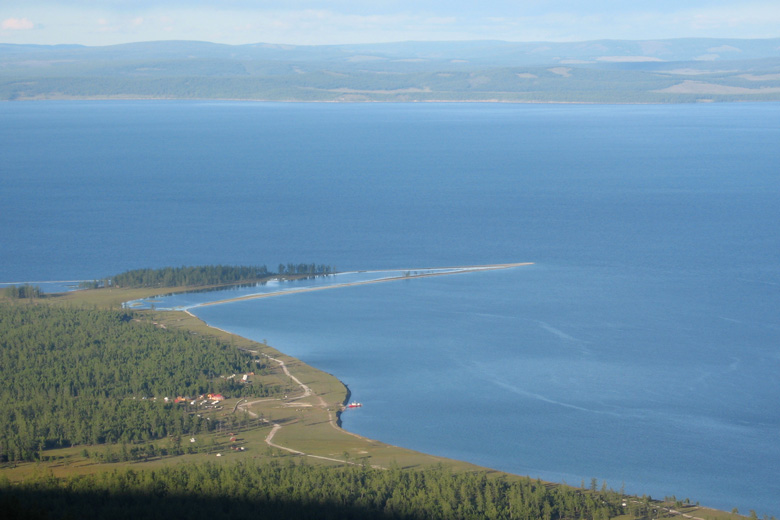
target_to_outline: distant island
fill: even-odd
[[[81,99],[176,99],[286,101],[291,102],[485,102],[592,103],[673,103],[780,100],[780,39],[718,39],[692,38],[642,41],[608,40],[569,43],[551,42],[522,43],[499,41],[423,42],[313,46],[263,44],[229,45],[192,41],[145,42],[99,47],[0,44],[0,100]]]

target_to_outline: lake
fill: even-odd
[[[0,226],[3,231],[0,282],[90,279],[141,267],[206,264],[268,264],[311,262],[335,265],[340,271],[406,269],[532,261],[532,266],[362,286],[192,309],[209,323],[270,344],[342,379],[365,407],[344,414],[344,428],[386,442],[518,473],[576,484],[594,477],[633,493],[690,498],[705,505],[778,516],[780,449],[780,229],[780,103],[711,105],[289,104],[153,101],[0,103]]]

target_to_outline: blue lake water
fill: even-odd
[[[383,441],[518,473],[577,484],[594,477],[631,492],[684,497],[715,507],[780,515],[780,319],[780,104],[652,106],[590,106],[455,104],[343,105],[111,101],[0,103],[0,230],[0,282],[88,279],[134,268],[206,263],[265,264],[312,262],[334,265],[340,270],[384,270],[531,261],[533,266],[351,287],[192,309],[209,323],[268,343],[342,379],[365,407],[344,414],[345,428]],[[226,294],[188,296],[171,305],[190,305]]]

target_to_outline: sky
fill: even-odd
[[[688,37],[743,38],[780,38],[780,2],[775,0],[488,0],[108,0],[0,0],[0,43],[107,45],[141,41],[172,40],[196,40],[230,44],[265,43],[305,45],[370,43],[406,41],[500,40],[519,42],[536,41],[570,42],[603,39],[624,39],[639,40]]]

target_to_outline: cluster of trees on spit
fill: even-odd
[[[86,444],[147,441],[172,435],[193,434],[216,426],[192,413],[190,403],[178,404],[164,401],[163,397],[197,396],[209,393],[221,393],[226,397],[275,395],[283,393],[283,389],[265,386],[256,381],[249,384],[229,375],[252,372],[260,374],[266,370],[264,362],[216,339],[160,327],[133,312],[17,303],[5,303],[0,306],[0,461],[38,460],[43,449]]]
[[[255,266],[229,266],[221,265],[166,267],[157,269],[148,268],[131,270],[100,280],[85,282],[81,284],[81,288],[118,287],[134,288],[147,287],[167,287],[202,286],[254,282],[276,276],[309,276],[326,275],[336,273],[335,268],[329,265],[319,265],[314,263],[284,264],[279,263],[278,273],[273,273],[265,265]]]
[[[488,477],[484,472],[455,474],[443,467],[420,470],[402,470],[397,466],[384,470],[361,466],[327,467],[296,463],[291,458],[287,464],[272,461],[264,465],[250,460],[232,464],[183,464],[145,471],[126,469],[92,475],[77,476],[61,480],[44,473],[17,487],[0,481],[0,508],[8,512],[28,513],[35,510],[52,518],[72,517],[125,519],[146,518],[188,518],[192,519],[235,518],[309,518],[332,519],[369,518],[400,519],[481,519],[558,520],[564,519],[605,520],[625,513],[622,494],[609,490],[586,490],[563,486],[550,486],[527,477],[514,480]],[[637,498],[634,518],[648,517],[649,500]]]
[[[36,285],[25,284],[20,286],[12,285],[4,288],[3,293],[5,297],[13,300],[23,298],[28,298],[30,299],[42,297],[43,293],[40,287]]]

